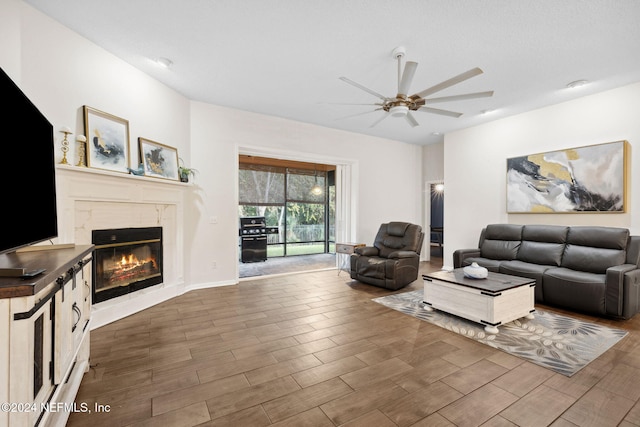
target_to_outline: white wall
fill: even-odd
[[[192,284],[223,283],[237,276],[238,213],[237,208],[237,175],[238,153],[247,151],[334,164],[350,164],[355,166],[356,234],[353,238],[364,243],[372,243],[380,223],[397,220],[421,224],[421,147],[317,126],[193,101],[191,110],[192,124],[192,164],[200,172],[196,178],[197,190],[195,194],[193,222],[189,226],[192,237],[191,258]],[[218,219],[217,225],[210,222],[211,216]],[[215,260],[216,268],[211,267]]]
[[[0,64],[6,73],[20,86],[20,51],[21,47],[20,38],[20,6],[21,2],[18,0],[4,0],[0,2],[0,16],[3,17],[0,27]],[[4,19],[8,17],[11,19]]]
[[[22,2],[18,2],[20,14],[12,18],[3,16],[3,21],[19,22],[20,62],[17,66],[21,73],[17,81],[21,88],[53,124],[57,143],[63,138],[58,131],[62,126],[69,126],[75,134],[84,134],[82,106],[86,105],[125,119],[129,121],[130,141],[130,160],[134,168],[138,161],[137,137],[148,138],[177,148],[181,156],[189,154],[189,102],[185,97],[163,85],[75,33]],[[16,68],[11,57],[0,57],[0,67]],[[76,163],[76,151],[73,142],[69,154],[71,165]],[[56,151],[61,158],[61,150]]]
[[[446,185],[445,208],[445,265],[452,265],[452,254],[455,249],[477,247],[478,239],[481,228],[490,223],[585,225],[603,225],[629,228],[634,235],[640,234],[640,201],[634,193],[640,186],[640,175],[636,169],[640,163],[640,121],[637,113],[640,109],[640,83],[631,85],[496,121],[446,135],[445,140],[445,179]],[[562,149],[611,142],[627,139],[631,146],[630,173],[628,179],[627,198],[628,206],[625,213],[506,214],[506,158]]]
[[[193,102],[19,0],[1,0],[0,5],[3,25],[0,31],[3,42],[12,45],[0,47],[0,66],[8,72],[54,126],[58,157],[63,157],[60,149],[61,133],[57,132],[62,126],[68,126],[77,134],[83,133],[82,105],[86,105],[130,121],[130,159],[135,163],[138,158],[137,137],[144,137],[176,148],[186,164],[200,170],[190,195],[191,207],[185,210],[185,281],[187,286],[205,286],[237,282],[237,176],[238,152],[244,149],[265,150],[313,161],[353,165],[355,187],[353,194],[357,224],[353,238],[367,243],[372,241],[381,222],[400,220],[421,223],[421,148],[407,144],[334,130],[278,118]],[[73,143],[68,157],[71,164],[76,164],[76,148]],[[209,222],[215,215],[217,224]]]

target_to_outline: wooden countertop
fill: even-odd
[[[29,271],[39,269],[46,269],[43,273],[32,278],[24,279],[17,277],[0,277],[0,298],[9,298],[29,296],[36,294],[69,270],[74,267],[78,260],[93,252],[93,245],[77,245],[73,248],[59,249],[54,249],[30,252],[17,252],[0,255],[0,268],[25,268]]]

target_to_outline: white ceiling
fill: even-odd
[[[640,81],[640,0],[630,0],[248,0],[24,0],[31,5],[134,66],[193,100],[417,144],[428,144],[443,140],[441,134],[590,94]],[[410,93],[415,93],[477,66],[485,73],[440,92],[436,96],[495,90],[492,98],[450,102],[433,106],[464,113],[459,119],[422,112],[412,113],[421,125],[413,128],[402,118],[390,117],[370,128],[382,113],[366,105],[338,105],[343,102],[373,104],[379,99],[338,79],[342,75],[386,96],[394,97],[397,91],[397,63],[390,52],[399,45],[406,48],[405,60],[419,62]],[[572,91],[565,88],[567,82],[587,78],[592,83]],[[161,69],[151,60],[166,56],[174,63],[169,69]]]

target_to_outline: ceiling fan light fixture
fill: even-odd
[[[404,105],[396,105],[398,106],[394,106],[389,109],[389,113],[394,117],[402,117],[406,116],[409,110],[408,106]]]

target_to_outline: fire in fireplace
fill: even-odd
[[[158,284],[162,283],[163,279],[162,266],[162,227],[149,227],[145,228],[131,228],[96,230],[92,231],[92,241],[95,246],[93,268],[93,302],[97,303]]]

